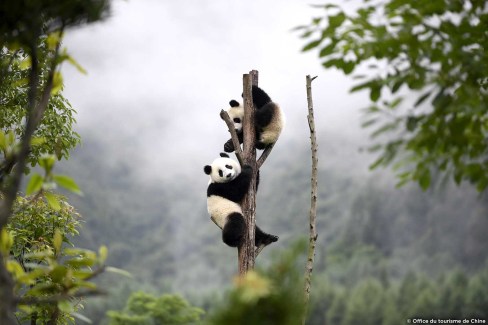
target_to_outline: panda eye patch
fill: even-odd
[[[219,169],[218,173],[220,177],[223,177],[223,173],[222,170]]]
[[[241,123],[241,119],[239,118],[235,118],[232,120],[236,123]]]
[[[230,165],[226,165],[224,166],[228,169],[232,169],[232,166]]]

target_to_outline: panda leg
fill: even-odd
[[[255,246],[259,247],[268,245],[274,242],[278,241],[279,237],[274,235],[269,234],[264,232],[257,226],[256,225],[255,232]]]
[[[224,151],[230,153],[235,151],[234,145],[231,137],[224,145]],[[243,142],[243,132],[237,132],[238,139],[240,144],[244,143]]]
[[[244,235],[245,229],[246,231],[246,226],[244,218],[241,214],[235,212],[231,214],[227,217],[227,221],[224,226],[222,232],[222,239],[224,243],[231,247],[238,247],[240,244]]]

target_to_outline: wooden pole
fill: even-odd
[[[311,83],[316,77],[311,78],[309,74],[306,77],[306,85],[308,109],[308,115],[307,117],[310,131],[311,147],[312,160],[311,191],[311,205],[309,217],[310,231],[308,253],[305,274],[304,302],[305,306],[302,324],[305,324],[308,312],[308,305],[311,289],[311,280],[315,254],[315,250],[317,238],[316,225],[317,190],[318,184],[317,178],[318,170],[318,159],[317,155],[318,147],[316,137],[314,119],[312,95]]]
[[[253,177],[247,194],[244,198],[242,204],[242,209],[246,220],[247,230],[242,243],[238,250],[238,267],[239,275],[243,275],[254,268],[255,260],[255,233],[256,187],[257,170],[256,157],[256,150],[255,145],[256,141],[254,119],[255,108],[253,104],[252,95],[252,84],[257,85],[258,81],[258,72],[254,70],[247,74],[243,74],[243,93],[244,111],[243,130],[244,134],[243,141],[243,163],[249,165],[253,168]]]

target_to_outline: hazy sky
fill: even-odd
[[[174,1],[148,0],[113,1],[111,17],[104,22],[68,32],[64,43],[71,55],[89,72],[84,76],[68,65],[63,66],[65,81],[65,95],[78,112],[78,128],[85,137],[88,127],[95,127],[97,134],[110,143],[114,150],[124,154],[138,156],[146,165],[142,168],[156,171],[162,168],[174,168],[175,173],[183,172],[192,165],[204,165],[217,156],[229,136],[225,123],[219,119],[219,110],[226,108],[230,99],[241,99],[243,74],[255,68],[259,71],[259,84],[283,109],[287,117],[287,126],[275,150],[286,150],[286,142],[298,137],[308,139],[305,81],[306,74],[318,76],[313,85],[316,121],[318,128],[339,138],[348,137],[356,138],[365,131],[360,131],[360,108],[366,106],[365,95],[352,95],[348,93],[351,83],[339,72],[323,69],[315,53],[300,53],[304,43],[291,28],[309,22],[313,16],[321,15],[322,11],[310,7],[310,1],[290,0],[218,0],[206,1],[196,0]]]

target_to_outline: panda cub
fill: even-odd
[[[285,124],[285,120],[284,115],[278,104],[272,101],[270,97],[260,88],[256,86],[252,86],[252,92],[253,102],[255,109],[256,148],[262,150],[276,142]],[[242,105],[234,99],[229,102],[230,108],[226,111],[233,122],[239,139],[239,143],[243,144],[243,136],[242,125],[244,114],[244,109]],[[235,149],[231,138],[224,145],[224,151],[229,152],[233,152]]]
[[[246,164],[242,168],[238,162],[232,159],[225,153],[220,153],[221,157],[214,160],[211,165],[204,166],[204,173],[211,176],[207,190],[207,208],[212,220],[218,227],[222,229],[222,236],[223,242],[229,246],[234,247],[240,246],[242,240],[246,229],[246,225],[241,206],[240,204],[248,190],[251,182],[252,174],[252,168]],[[271,235],[262,231],[256,225],[255,232],[255,246],[267,245],[278,240],[277,236]]]

